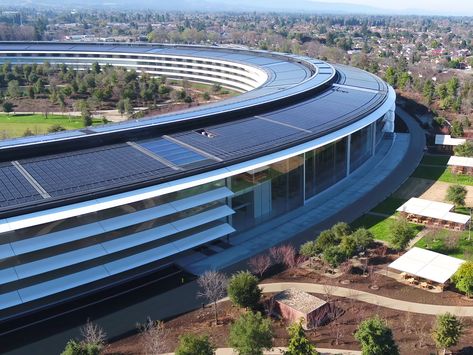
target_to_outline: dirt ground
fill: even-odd
[[[417,197],[434,201],[445,202],[446,191],[451,184],[445,182],[437,181],[433,182],[432,180],[410,177],[402,186],[402,187],[392,195],[397,198],[408,199],[412,197]],[[473,207],[473,186],[464,186],[467,190],[467,195],[465,201],[467,207]]]
[[[308,331],[307,334],[311,341],[319,347],[358,350],[359,346],[353,335],[357,326],[362,320],[378,314],[387,321],[393,332],[402,354],[411,354],[415,351],[417,355],[430,354],[436,350],[431,335],[431,331],[435,317],[412,313],[402,312],[348,299],[332,296],[328,293],[317,296],[335,305],[341,315],[334,321],[315,330]],[[402,300],[407,300],[425,303],[457,306],[464,305],[473,306],[472,302],[464,299],[461,295],[450,290],[437,294],[404,285],[388,277],[380,275],[365,277],[355,271],[337,278],[329,277],[306,268],[296,268],[281,272],[264,280],[263,283],[278,282],[297,282],[320,283],[356,289]],[[209,307],[191,312],[175,318],[165,323],[166,333],[163,352],[171,352],[177,346],[179,335],[186,333],[208,334],[217,347],[228,347],[227,341],[230,324],[244,311],[232,306],[230,302],[223,302],[219,307],[220,324],[216,327],[213,322],[213,309]],[[138,333],[108,345],[104,353],[108,355],[120,355],[143,354],[142,339]],[[460,344],[454,350],[459,351],[463,354],[473,354],[473,349],[466,348],[473,345],[473,318],[464,318],[466,332]],[[288,336],[286,330],[287,324],[281,320],[273,319],[274,346],[287,346]],[[372,260],[380,270],[396,256],[387,255]],[[375,291],[369,288],[374,282],[380,288]],[[350,284],[345,284],[345,280],[350,280]],[[263,306],[260,311],[265,311]]]

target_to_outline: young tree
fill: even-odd
[[[62,355],[99,355],[100,353],[100,349],[97,345],[88,344],[73,339],[68,341],[64,350],[61,354]]]
[[[315,246],[317,250],[317,252],[322,253],[326,250],[325,249],[331,246],[335,246],[340,242],[340,238],[331,230],[326,230],[321,232],[315,241]]]
[[[436,323],[432,335],[437,347],[443,349],[443,354],[445,354],[447,349],[448,348],[457,344],[463,333],[463,326],[460,320],[456,317],[446,312],[445,314],[437,316]]]
[[[462,264],[454,275],[453,274],[452,280],[455,285],[457,289],[465,293],[469,297],[473,297],[473,261],[467,261]]]
[[[352,232],[350,226],[345,222],[339,222],[332,226],[331,230],[337,238],[338,239],[340,239],[345,236],[349,236]]]
[[[272,262],[270,257],[266,254],[261,254],[250,259],[248,263],[251,272],[257,275],[258,275],[261,279],[263,275],[271,266]]]
[[[399,355],[399,350],[394,341],[392,332],[385,322],[377,316],[367,319],[361,322],[355,334],[355,338],[361,345],[363,355]]]
[[[450,185],[447,190],[447,194],[446,199],[451,202],[455,204],[456,207],[464,206],[465,204],[465,200],[467,192],[466,188],[461,185],[458,184],[454,185]]]
[[[7,91],[8,96],[13,97],[11,98],[16,98],[22,95],[21,94],[19,83],[17,80],[12,80],[8,82],[8,86]]]
[[[227,291],[229,297],[232,302],[240,307],[248,308],[252,308],[256,307],[260,300],[261,296],[261,290],[258,286],[258,279],[248,271],[240,271],[232,276],[228,284]]]
[[[345,261],[347,258],[345,251],[344,251],[338,246],[329,246],[324,250],[323,254],[323,258],[330,266],[335,268]]]
[[[367,250],[372,245],[374,241],[374,237],[372,233],[368,230],[364,228],[358,228],[351,236],[354,240],[356,245],[357,251],[360,252]]]
[[[183,334],[179,339],[179,344],[175,352],[176,355],[211,355],[215,354],[215,347],[211,343],[208,336],[202,335],[201,336],[190,334]]]
[[[270,349],[272,346],[272,336],[271,323],[269,319],[264,319],[260,312],[254,313],[250,311],[240,316],[230,328],[229,341],[229,345],[235,349],[240,355],[263,355],[263,349]]]
[[[391,222],[390,227],[390,242],[393,248],[400,251],[405,249],[408,245],[410,241],[414,238],[415,234],[415,230],[409,225],[408,221],[404,218],[397,218]]]
[[[143,351],[145,355],[153,355],[161,353],[164,351],[164,345],[166,333],[163,323],[160,321],[153,321],[148,317],[144,324],[139,324],[138,328],[141,333],[140,336],[140,342],[142,343]]]
[[[318,353],[313,345],[309,341],[305,335],[302,325],[301,321],[293,324],[287,329],[289,334],[290,338],[287,351],[284,352],[285,355],[318,355]]]
[[[204,298],[209,302],[213,303],[214,311],[215,323],[218,324],[218,317],[217,302],[225,296],[227,284],[227,279],[225,275],[216,271],[207,271],[198,278],[197,282],[201,289],[198,293],[198,297]]]

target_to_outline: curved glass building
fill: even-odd
[[[0,320],[93,292],[136,278],[173,263],[177,257],[199,252],[201,246],[223,239],[231,246],[232,237],[257,225],[300,207],[323,192],[334,187],[372,158],[384,137],[394,130],[395,91],[377,77],[361,70],[296,55],[213,47],[152,45],[2,42],[0,46],[0,62],[68,64],[81,69],[98,62],[177,79],[218,84],[242,92],[237,97],[175,113],[139,120],[47,135],[0,141]]]

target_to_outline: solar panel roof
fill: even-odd
[[[5,207],[15,205],[41,200],[42,198],[38,192],[17,169],[10,163],[2,163],[0,166],[0,207]]]

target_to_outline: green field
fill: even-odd
[[[393,219],[388,217],[377,216],[375,215],[365,214],[353,222],[351,224],[352,229],[355,229],[363,227],[369,230],[373,233],[375,239],[385,241],[389,241],[390,233],[390,225]],[[410,225],[416,230],[416,234],[422,230],[424,226],[411,223]]]
[[[0,114],[0,138],[2,139],[19,137],[23,136],[26,130],[29,129],[34,134],[46,134],[51,126],[55,125],[59,125],[68,130],[75,129],[79,129],[84,127],[82,119],[79,117],[72,116],[72,117],[60,115],[49,115],[47,119],[43,114],[34,114],[24,115],[20,114],[16,115],[12,115]],[[102,124],[102,119],[94,119],[94,124]]]
[[[418,241],[415,246],[427,249],[447,255],[467,260],[473,260],[473,241],[468,241],[468,231],[462,232],[455,232],[443,229],[428,234]]]
[[[435,167],[420,165],[411,176],[414,177],[445,182],[450,183],[473,186],[473,177],[466,175],[458,175],[452,174],[449,168],[445,167]]]

